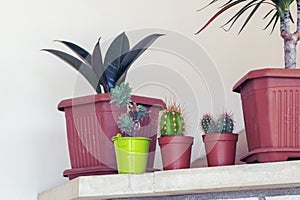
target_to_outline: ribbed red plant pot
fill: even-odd
[[[235,163],[236,148],[236,144],[238,140],[238,134],[228,133],[215,133],[213,134],[208,134],[202,135],[203,141],[205,145],[206,156],[207,158],[207,163],[209,167],[216,166],[234,165]]]
[[[192,147],[193,141],[194,138],[189,136],[165,136],[158,138],[159,145],[160,145],[162,161],[164,170],[168,170],[181,169],[190,168],[191,154]]]
[[[69,153],[71,165],[71,169],[65,170],[62,175],[71,179],[81,176],[112,174],[117,173],[116,159],[114,149],[114,145],[111,139],[116,133],[120,132],[117,126],[116,122],[121,113],[126,111],[114,105],[109,104],[110,99],[108,94],[97,94],[88,96],[70,99],[61,101],[58,106],[58,110],[66,112],[65,113]],[[165,103],[159,99],[137,96],[132,96],[132,100],[137,103],[146,107],[150,112],[149,117],[145,118],[141,123],[140,137],[146,137],[151,139],[149,150],[147,169],[149,171],[153,171],[154,158],[155,154],[158,122],[159,111],[165,107]]]
[[[241,158],[241,160],[248,163],[263,162],[270,162],[291,160],[300,159],[300,74],[300,69],[262,69],[251,71],[247,74],[233,87],[233,91],[241,94],[242,105],[249,153]]]

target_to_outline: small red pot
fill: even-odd
[[[161,152],[163,167],[164,170],[170,170],[179,169],[190,168],[191,152],[193,141],[194,138],[189,136],[163,136],[158,139],[159,144],[161,149]]]
[[[203,141],[205,145],[206,154],[207,158],[207,163],[209,167],[214,166],[234,165],[235,163],[236,145],[238,138],[238,134],[228,133],[218,133],[214,134],[208,134],[202,135]]]

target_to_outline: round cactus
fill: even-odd
[[[174,103],[174,104],[167,106],[166,110],[163,113],[161,117],[160,124],[160,132],[162,136],[166,136],[183,135],[184,133],[184,120],[182,116],[182,112],[180,106]]]

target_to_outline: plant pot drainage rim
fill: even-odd
[[[240,158],[241,161],[244,162],[250,161],[252,164],[251,160],[255,157],[258,156],[262,156],[266,155],[270,153],[275,153],[279,155],[280,156],[286,157],[286,159],[281,161],[285,161],[289,159],[290,158],[294,158],[296,157],[300,159],[300,148],[258,148],[260,149],[255,149],[249,152]]]

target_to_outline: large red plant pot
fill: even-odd
[[[111,139],[116,133],[120,132],[117,126],[116,122],[121,113],[127,111],[109,103],[110,99],[108,94],[98,94],[89,96],[65,100],[61,101],[58,106],[58,109],[65,112],[69,153],[71,164],[71,169],[65,170],[63,175],[72,179],[79,176],[112,174],[117,173],[117,167],[114,149],[114,145]],[[147,168],[148,171],[152,171],[154,162],[158,124],[159,111],[165,107],[165,103],[159,99],[150,98],[138,96],[132,96],[132,100],[137,103],[146,107],[150,112],[149,116],[141,122],[141,130],[139,134],[140,137],[146,137],[151,139]]]
[[[267,162],[282,161],[300,159],[300,69],[262,69],[251,71],[247,74],[233,87],[233,91],[241,94],[245,126],[249,151],[249,153],[241,158],[241,160],[248,163],[259,162]]]
[[[238,134],[228,133],[216,133],[214,134],[208,134],[202,135],[203,141],[205,145],[206,156],[207,158],[207,163],[209,167],[216,166],[235,165],[236,145],[238,138]]]
[[[179,169],[190,168],[191,152],[193,141],[194,138],[189,136],[163,136],[158,139],[159,144],[161,149],[161,152],[163,167],[164,170],[170,170]]]

